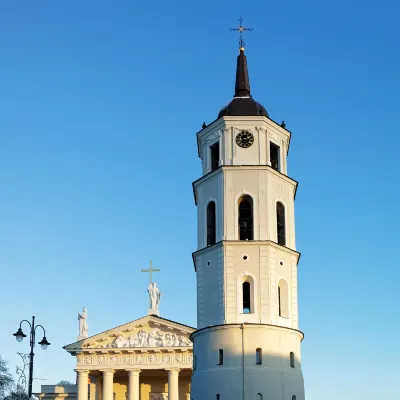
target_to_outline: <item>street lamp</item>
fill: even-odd
[[[42,340],[37,344],[40,344],[42,349],[45,351],[50,344],[47,340],[45,334],[45,330],[42,325],[35,325],[35,318],[33,315],[32,319],[32,323],[26,320],[22,320],[18,329],[16,333],[13,334],[18,342],[22,342],[25,336],[28,336],[23,333],[21,326],[23,322],[27,322],[30,327],[30,344],[31,350],[29,356],[29,370],[28,397],[31,398],[32,394],[33,368],[33,364],[34,356],[33,349],[35,345],[35,340],[36,328],[40,327],[43,331],[44,335]]]

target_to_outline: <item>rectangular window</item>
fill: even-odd
[[[272,168],[278,171],[280,171],[280,158],[279,156],[280,150],[279,146],[275,145],[274,143],[270,142],[270,160]]]
[[[193,362],[194,363],[193,368],[195,371],[197,367],[197,357],[195,354]]]
[[[278,287],[278,304],[279,310],[278,308],[279,313],[279,317],[282,317],[281,302],[281,289],[279,285]]]
[[[291,368],[295,368],[295,362],[294,353],[292,352],[290,352],[290,364]]]
[[[220,154],[219,147],[219,142],[217,142],[210,146],[210,153],[211,163],[210,162],[211,171],[209,172],[215,171],[219,166],[219,152]]]
[[[218,360],[218,365],[223,365],[223,350],[221,349],[219,349]]]
[[[256,364],[261,365],[262,363],[262,350],[261,348],[257,348],[256,351]]]

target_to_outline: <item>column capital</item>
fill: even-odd
[[[179,368],[166,368],[165,370],[171,372],[171,373],[175,372],[178,373],[182,370]]]
[[[99,371],[103,373],[103,375],[113,375],[115,371],[114,369],[100,369]]]
[[[78,373],[78,374],[82,376],[86,374],[88,375],[90,371],[89,370],[75,369],[73,370]]]
[[[129,375],[133,374],[131,375],[137,375],[135,374],[139,375],[142,371],[141,369],[135,368],[125,368],[125,372],[126,370],[129,374]]]

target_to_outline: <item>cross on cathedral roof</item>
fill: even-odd
[[[160,272],[160,269],[153,269],[152,266],[152,261],[150,261],[150,267],[147,269],[141,269],[141,272],[149,272],[149,284],[152,284],[152,273],[155,272]]]
[[[249,32],[253,31],[255,29],[251,28],[245,28],[243,25],[243,18],[241,17],[240,16],[239,21],[240,24],[238,28],[230,28],[230,31],[235,32],[239,32],[239,49],[240,53],[244,53],[245,46],[244,37],[244,32],[248,31]]]

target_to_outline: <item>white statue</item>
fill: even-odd
[[[139,341],[138,336],[136,333],[132,335],[129,339],[129,347],[138,347]]]
[[[115,347],[120,348],[124,347],[126,340],[122,335],[118,335],[114,342]]]
[[[78,340],[80,340],[84,339],[88,337],[88,325],[86,320],[87,318],[87,310],[85,306],[82,313],[78,313],[79,329],[79,333]]]
[[[148,346],[151,347],[156,347],[157,340],[156,333],[154,330],[150,332],[148,338]]]
[[[138,332],[139,343],[139,347],[147,347],[148,345],[148,333],[146,331],[142,330]]]
[[[156,285],[156,283],[150,283],[148,287],[148,291],[150,300],[150,309],[153,310],[158,310],[160,301],[161,293]]]

